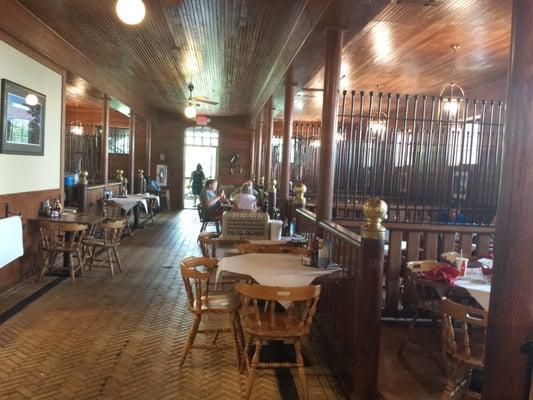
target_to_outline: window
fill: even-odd
[[[130,140],[129,135],[129,128],[109,128],[108,153],[111,154],[130,154],[129,144]]]
[[[8,142],[19,143],[29,143],[30,121],[29,119],[12,119],[8,121],[7,140]]]
[[[205,126],[199,126],[195,127],[187,128],[185,132],[185,145],[190,146],[217,147],[219,139],[219,134],[218,130]]]
[[[447,166],[473,165],[478,163],[478,152],[480,137],[481,124],[477,122],[473,123],[466,122],[466,132],[462,132],[461,127],[451,131],[448,140]]]

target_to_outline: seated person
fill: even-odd
[[[452,202],[447,210],[442,210],[440,215],[439,222],[443,223],[454,224],[465,224],[465,216],[462,212],[458,205],[454,202]]]
[[[234,209],[239,210],[257,210],[257,202],[256,198],[252,193],[253,188],[250,183],[244,183],[240,189],[240,193],[236,194],[234,198]]]
[[[230,194],[231,199],[233,199],[240,193],[241,193],[243,186],[249,184],[252,192],[249,194],[252,194],[257,200],[259,196],[259,192],[253,188],[253,184],[252,180],[247,180],[243,182],[243,184]]]
[[[218,182],[213,179],[207,180],[203,189],[200,195],[200,202],[204,205],[207,215],[211,219],[217,219],[222,215],[223,211],[219,206],[226,197],[223,190],[217,194],[217,190]]]

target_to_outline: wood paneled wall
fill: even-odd
[[[251,142],[250,131],[246,123],[246,117],[213,117],[209,126],[220,131],[219,146],[219,158],[218,173],[219,185],[238,185],[250,177],[250,150]],[[193,125],[187,122],[169,118],[160,118],[160,121],[152,125],[152,162],[150,176],[155,176],[156,164],[166,164],[168,168],[168,189],[170,189],[173,208],[183,208],[184,133],[186,128]],[[234,153],[239,153],[241,162],[242,173],[236,172],[231,176],[227,162]],[[165,156],[165,161],[160,160],[161,154]]]
[[[27,219],[37,217],[41,201],[56,199],[60,197],[60,188],[55,189],[4,195],[0,195],[0,202],[2,217],[4,212],[5,203],[7,202],[11,213],[21,213],[24,229],[23,228],[24,242],[24,256],[16,260],[0,269],[0,293],[21,282],[33,275],[35,266],[38,265],[38,253],[40,237],[37,227],[34,223],[29,223]]]
[[[103,125],[103,109],[90,108],[67,106],[66,109],[66,123],[67,125],[76,120],[81,121],[83,125]],[[129,128],[129,118],[113,109],[110,109],[110,126],[112,127]]]

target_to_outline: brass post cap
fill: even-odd
[[[79,174],[79,182],[82,183],[88,183],[88,178],[89,174],[87,170],[81,170]]]
[[[361,236],[365,238],[383,240],[385,237],[386,228],[381,223],[387,216],[388,206],[384,201],[378,198],[370,198],[363,205],[363,213],[367,222],[361,227]]]

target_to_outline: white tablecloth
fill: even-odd
[[[467,290],[472,297],[484,308],[482,309],[488,310],[489,306],[491,286],[489,282],[483,282],[483,280],[475,281],[466,280],[458,279],[455,284],[455,285],[463,288]]]
[[[139,204],[143,207],[144,211],[147,212],[148,208],[146,199],[140,197],[136,195],[128,195],[125,197],[112,197],[110,200],[119,205],[126,212],[130,210],[134,207]]]
[[[223,271],[239,274],[248,275],[261,285],[281,287],[296,287],[310,285],[315,278],[342,270],[338,267],[331,267],[327,269],[322,269],[304,266],[301,261],[301,256],[287,254],[251,253],[230,257],[226,257],[219,261],[216,277],[216,282]]]
[[[160,197],[156,195],[152,194],[139,193],[134,195],[135,196],[145,200],[151,199],[155,199],[157,204],[157,207],[160,207]]]

